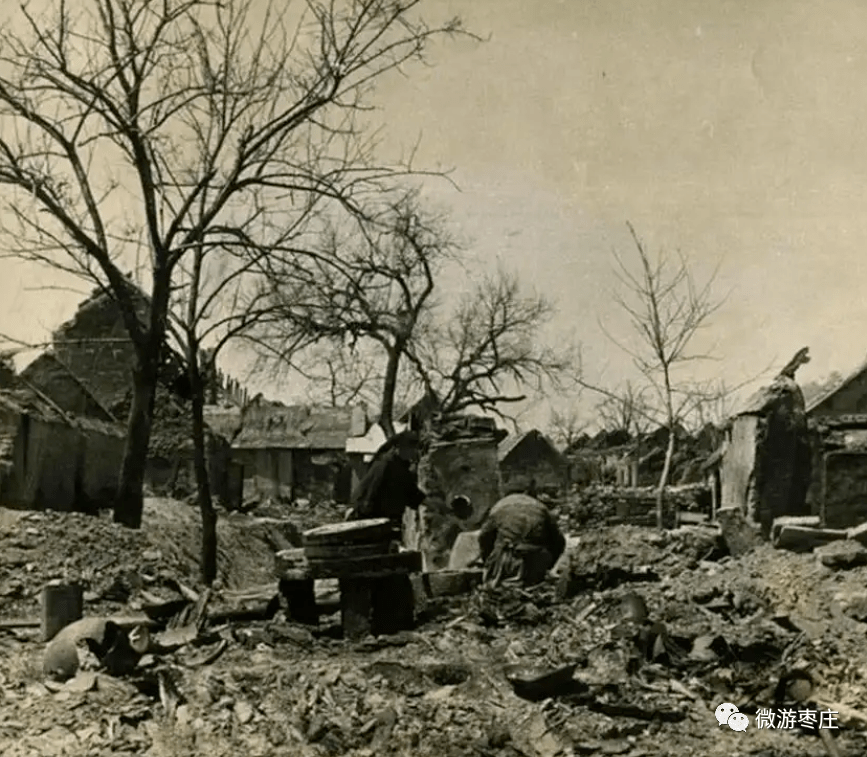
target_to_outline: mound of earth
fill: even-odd
[[[201,530],[199,514],[195,507],[171,499],[148,499],[145,505],[142,529],[135,530],[113,523],[108,513],[95,517],[77,513],[2,511],[0,518],[0,618],[38,615],[41,588],[51,580],[77,581],[82,584],[89,613],[110,610],[127,599],[123,594],[143,576],[168,576],[191,586],[198,584]],[[236,589],[273,582],[274,552],[300,544],[298,528],[291,521],[228,515],[218,521],[218,580],[225,589]]]

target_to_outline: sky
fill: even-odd
[[[626,257],[633,253],[625,222],[630,221],[652,250],[682,251],[701,280],[719,267],[715,291],[727,299],[702,338],[718,359],[695,370],[736,384],[770,366],[780,367],[802,346],[810,346],[813,361],[797,374],[805,382],[853,369],[867,356],[867,299],[862,294],[867,266],[867,213],[863,212],[867,170],[867,76],[867,5],[856,0],[762,0],[641,3],[611,0],[425,0],[431,20],[458,14],[485,42],[457,40],[436,45],[429,67],[416,67],[381,84],[377,93],[385,150],[412,146],[420,137],[418,165],[451,168],[459,190],[433,182],[428,191],[448,210],[480,269],[500,263],[519,272],[524,283],[552,297],[559,305],[551,333],[578,337],[589,377],[612,385],[631,375],[630,359],[610,344],[602,329],[621,335],[626,325],[613,300],[613,250]],[[46,280],[44,272],[0,261],[0,332],[36,342],[74,312],[77,294],[29,290]],[[535,408],[535,417],[543,423],[545,409]],[[288,400],[293,389],[277,387]]]

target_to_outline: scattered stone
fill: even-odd
[[[64,683],[64,690],[74,693],[83,693],[91,691],[96,687],[97,681],[97,674],[92,671],[85,671],[77,673],[79,674]]]
[[[804,526],[783,526],[780,531],[778,538],[774,545],[778,548],[796,552],[808,552],[816,548],[832,542],[847,539],[848,535],[847,530],[837,529],[823,529]]]
[[[866,547],[867,547],[867,522],[865,522],[848,530],[848,538],[856,541]]]
[[[867,622],[867,591],[855,593],[840,592],[835,595],[831,605],[831,610],[835,617],[846,616],[860,622]]]
[[[721,508],[716,515],[722,531],[723,538],[732,556],[739,557],[751,551],[763,543],[759,526],[750,522],[739,507]]]
[[[820,528],[821,524],[821,520],[819,516],[782,516],[775,519],[772,524],[771,533],[771,538],[772,542],[776,543],[783,528],[789,526],[802,526],[812,528]]]
[[[243,700],[235,701],[234,710],[235,714],[239,722],[243,725],[251,721],[254,715],[254,709],[249,703]]]
[[[844,570],[867,564],[867,548],[853,540],[847,539],[833,542],[815,549],[814,553],[821,564],[836,570]]]
[[[480,550],[478,538],[480,531],[476,530],[459,533],[451,549],[449,557],[448,566],[449,570],[462,570],[472,567],[476,562],[480,560]]]

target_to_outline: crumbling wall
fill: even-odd
[[[771,386],[760,391],[749,403],[749,408],[733,419],[728,444],[721,465],[722,491],[722,508],[739,508],[751,521],[760,525],[764,538],[768,537],[773,520],[780,516],[809,514],[807,496],[810,485],[813,454],[802,392],[794,380],[785,376],[778,376]]]
[[[757,439],[759,418],[753,415],[743,415],[734,418],[731,425],[729,442],[721,462],[721,508],[736,507],[746,512],[751,491],[756,460]]]
[[[812,455],[803,396],[797,384],[790,380],[774,384],[779,388],[773,401],[759,426],[755,479],[756,488],[755,511],[751,513],[753,520],[761,525],[763,535],[767,537],[774,519],[781,516],[797,516],[809,514],[807,503],[807,493],[810,484]]]
[[[624,524],[639,526],[656,526],[656,487],[629,488],[606,486],[586,487],[579,495],[558,508],[564,529],[569,532],[596,527]],[[664,501],[663,525],[670,528],[675,525],[677,512],[686,512],[710,514],[711,494],[708,486],[703,484],[667,488]]]
[[[37,388],[47,396],[58,406],[67,412],[77,416],[95,418],[109,423],[114,420],[86,389],[82,381],[77,378],[51,354],[47,353],[38,357],[22,371],[22,377],[29,383]]]
[[[847,528],[867,522],[867,450],[841,450],[826,454],[824,458],[824,502],[821,515],[823,524],[826,528]]]
[[[76,429],[58,422],[28,418],[23,492],[25,500],[40,509],[49,509],[61,511],[74,510],[76,498],[76,480],[81,464],[81,447],[79,434]]]
[[[488,512],[500,498],[501,486],[497,452],[497,440],[493,437],[475,438],[433,443],[418,465],[419,487],[428,495],[416,514],[408,511],[405,521],[405,542],[422,552],[425,570],[447,569],[450,550],[459,533],[478,529]],[[469,506],[466,512],[455,511],[454,502],[457,497],[465,497]]]
[[[108,507],[113,502],[117,489],[123,458],[125,441],[123,436],[87,430],[82,432],[80,437],[81,453],[79,459],[81,467],[78,497],[78,506],[90,509]]]
[[[119,309],[111,298],[103,296],[82,303],[73,319],[59,328],[53,335],[53,347],[57,356],[104,406],[110,408],[123,401],[132,384],[131,369],[135,362],[135,350],[124,325]],[[142,316],[146,311],[146,305],[142,305]]]
[[[0,506],[14,506],[19,498],[19,478],[16,474],[23,469],[23,445],[18,443],[20,431],[21,416],[7,408],[0,406]]]

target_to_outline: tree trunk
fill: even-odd
[[[128,527],[137,529],[141,527],[143,510],[143,491],[158,374],[159,358],[159,347],[149,350],[152,354],[141,360],[134,370],[133,381],[133,392],[127,427],[127,434],[120,478],[114,505],[114,521]]]
[[[669,426],[669,431],[665,459],[657,493],[656,511],[657,527],[661,530],[664,526],[664,515],[665,491],[669,479],[675,444],[673,427]]]
[[[400,343],[387,347],[388,357],[384,378],[381,410],[379,421],[388,438],[394,437],[395,433],[393,418],[394,410],[394,399],[396,391],[397,377],[402,349]]]
[[[194,347],[188,358],[188,365],[192,395],[192,430],[194,450],[194,465],[197,487],[197,498],[202,521],[202,535],[200,573],[204,584],[210,586],[217,577],[217,515],[212,500],[208,465],[204,415],[205,388]]]
[[[665,490],[668,483],[675,446],[675,416],[672,397],[673,393],[669,372],[667,366],[663,373],[668,431],[668,436],[664,463],[657,493],[656,511],[657,528],[664,529]]]

